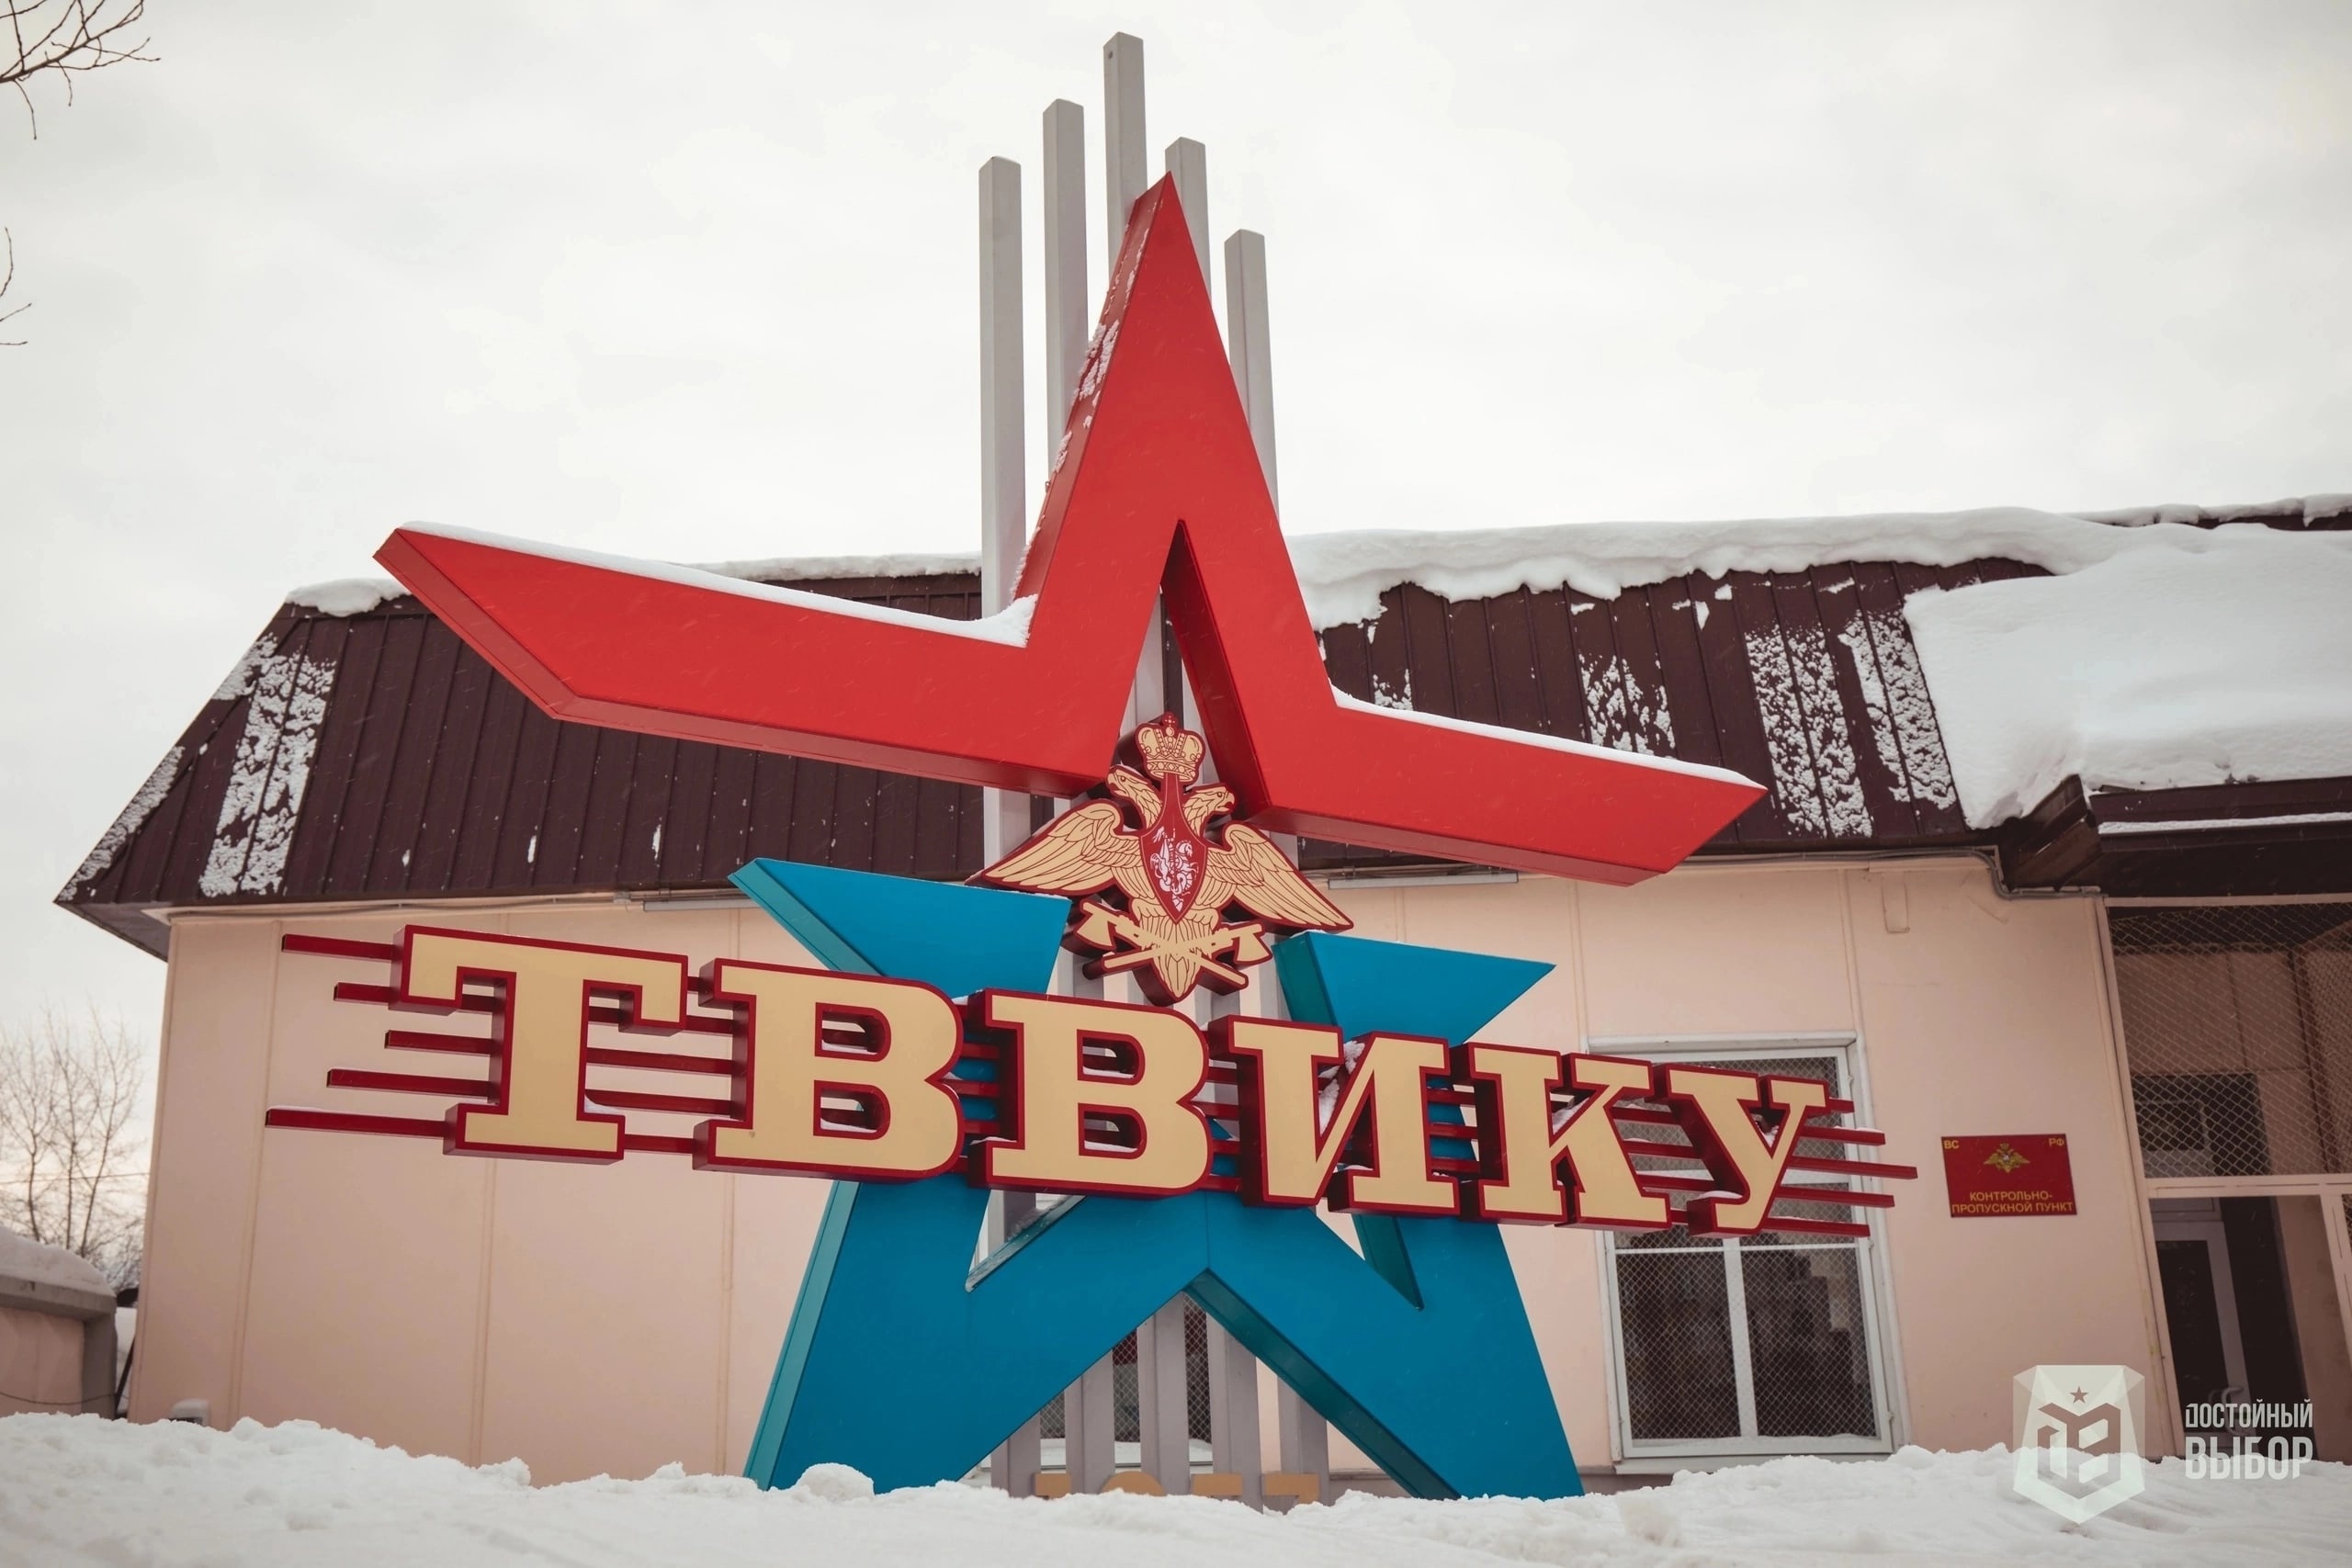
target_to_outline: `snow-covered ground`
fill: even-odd
[[[872,1496],[854,1472],[819,1471],[790,1490],[763,1494],[743,1480],[664,1472],[640,1481],[600,1480],[534,1489],[519,1461],[472,1470],[448,1459],[417,1458],[304,1424],[217,1432],[185,1424],[139,1425],[36,1415],[0,1419],[0,1565],[409,1564],[467,1568],[486,1564],[822,1564],[824,1568],[945,1564],[1024,1568],[1227,1563],[1435,1568],[1492,1562],[1630,1565],[1883,1563],[2341,1564],[2352,1535],[2352,1468],[2317,1464],[2292,1481],[2189,1481],[2178,1461],[2151,1468],[2146,1494],[2079,1528],[2007,1493],[2001,1450],[1939,1455],[1908,1448],[1888,1461],[1846,1463],[1801,1459],[1679,1478],[1671,1486],[1556,1503],[1481,1500],[1439,1504],[1355,1496],[1273,1517],[1216,1501],[1110,1495],[1038,1502],[955,1485]]]

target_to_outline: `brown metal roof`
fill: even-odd
[[[63,891],[58,902],[160,953],[164,931],[142,911],[157,907],[720,888],[745,860],[764,855],[937,879],[973,872],[982,852],[977,791],[933,781],[559,722],[537,708],[410,597],[352,615],[285,605]],[[2013,886],[2081,886],[2106,863],[2135,865],[2141,885],[2163,882],[2146,853],[2178,835],[2152,835],[2103,863],[2056,804],[1995,836],[1967,829],[1901,608],[1909,592],[2039,573],[2012,561],[1942,568],[1863,562],[1774,574],[1689,575],[1600,600],[1563,589],[1453,603],[1410,585],[1387,592],[1377,621],[1326,631],[1323,649],[1334,684],[1362,699],[1734,768],[1769,791],[1703,852],[1979,847],[1999,852]],[[957,573],[797,582],[810,590],[955,619],[978,614],[977,579]],[[2274,850],[2263,876],[2352,883],[2352,844],[2345,862]],[[1330,870],[1394,863],[1342,845],[1307,844],[1305,863]],[[2267,808],[2223,809],[2199,795],[2178,814],[2199,819]],[[2128,809],[2162,816],[2166,809],[2161,791]]]
[[[2035,569],[1998,560],[1942,569],[1870,563],[1823,567],[1794,573],[1692,574],[1600,600],[1567,589],[1451,603],[1411,584],[1385,594],[1379,621],[1325,632],[1322,642],[1335,685],[1359,698],[1731,768],[1768,785],[1768,794],[1710,843],[1713,850],[1944,843],[1969,838],[1901,607],[1907,592],[2034,573]]]
[[[2023,818],[2002,825],[1994,836],[2006,886],[2015,889],[2099,888],[2112,897],[2183,898],[2253,895],[2338,895],[2352,891],[2352,777],[2236,783],[2155,791],[2102,790],[2087,794],[2070,779]]]
[[[727,874],[759,855],[935,878],[967,874],[981,853],[977,791],[964,786],[556,721],[536,706],[411,597],[346,617],[284,605],[58,900],[159,953],[164,929],[141,911],[154,907],[724,887]],[[977,579],[956,574],[907,580],[850,579],[799,583],[811,591],[959,619],[978,614]]]

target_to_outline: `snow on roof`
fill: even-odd
[[[1968,822],[1981,828],[2026,813],[2071,775],[2086,787],[2148,789],[2352,774],[2352,533],[2285,531],[2238,524],[2208,530],[2157,526],[2119,536],[2138,543],[2072,572],[1914,594],[1905,607]]]
[[[2169,505],[2085,516],[2004,507],[1948,513],[1906,513],[1703,523],[1600,523],[1465,530],[1359,531],[1293,536],[1288,541],[1312,620],[1318,629],[1376,618],[1383,592],[1409,581],[1455,602],[1566,587],[1599,599],[1697,571],[1719,577],[1733,571],[1795,571],[1834,563],[1870,561],[1939,566],[2001,558],[2069,573],[2130,550],[2153,547],[2199,530],[2195,522],[2300,513],[2308,521],[2352,512],[2352,494],[2215,511]]]
[[[1992,558],[2014,559],[2058,572],[2074,571],[2201,524],[2299,515],[2307,523],[2352,513],[2352,494],[2331,494],[2222,509],[2165,504],[2085,514],[2054,513],[2022,508],[1697,523],[1591,523],[1476,529],[1366,530],[1293,535],[1287,540],[1311,618],[1317,629],[1377,618],[1382,592],[1410,581],[1454,601],[1567,587],[1598,598],[1696,571],[1719,576],[1733,570],[1794,571],[1843,561],[1888,561],[1939,567]],[[690,570],[761,582],[970,573],[979,569],[976,552],[768,558],[699,564]],[[309,585],[287,594],[287,603],[337,616],[365,614],[406,591],[390,579],[356,578]]]
[[[654,580],[792,605],[830,615],[901,626],[1016,647],[1026,644],[1036,596],[1023,596],[994,615],[973,619],[952,619],[886,605],[800,592],[788,585],[791,581],[809,581],[806,575],[779,581],[763,581],[746,573],[623,557],[455,527],[412,525],[410,532],[428,534]],[[867,558],[831,558],[831,562],[937,559],[924,557]],[[785,563],[731,563],[763,568]],[[838,576],[868,576],[871,572],[840,572]]]
[[[0,1225],[0,1278],[114,1296],[114,1287],[97,1268],[73,1252],[31,1239]]]
[[[1383,593],[1409,581],[1454,602],[1566,587],[1599,599],[1690,573],[1792,572],[1836,563],[1871,561],[1945,567],[1984,558],[2023,561],[2054,575],[1915,595],[1905,609],[1966,819],[1980,828],[2025,813],[2070,775],[2086,786],[2146,789],[2352,773],[2352,531],[2276,528],[2252,519],[2318,522],[2352,513],[2352,495],[2333,494],[2233,509],[2167,505],[2075,515],[2020,508],[1713,523],[1588,524],[1461,530],[1360,531],[1290,536],[1288,542],[1310,618],[1318,630],[1377,618]],[[732,560],[694,570],[752,583],[973,572],[978,558],[966,553]],[[288,600],[337,616],[363,613],[402,590],[389,581],[353,580],[299,590]]]
[[[746,559],[688,565],[687,570],[753,582],[830,581],[874,577],[914,577],[978,572],[978,553],[934,552]],[[407,589],[390,578],[351,578],[299,587],[287,594],[284,603],[338,617],[368,614],[388,600],[407,593]],[[433,532],[456,532],[434,527]]]

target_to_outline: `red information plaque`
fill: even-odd
[[[2064,1134],[1946,1136],[1941,1141],[1951,1214],[1955,1217],[1996,1217],[2027,1215],[2071,1215],[2077,1213],[2066,1139]]]

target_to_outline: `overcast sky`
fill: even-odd
[[[1057,96],[1085,105],[1098,209],[1102,40],[1122,28],[1147,39],[1150,145],[1187,134],[1208,144],[1211,228],[1267,234],[1283,508],[1292,530],[2263,499],[2352,486],[2352,6],[2337,4],[1909,6],[1336,5],[667,5],[558,0],[381,5],[153,0],[154,62],[40,95],[40,140],[0,104],[0,218],[16,238],[18,348],[0,349],[0,1017],[93,998],[153,1032],[164,967],[48,901],[292,585],[363,573],[389,528],[418,518],[677,559],[973,546],[978,528],[974,171],[991,153],[1023,163],[1035,273],[1039,110]]]

